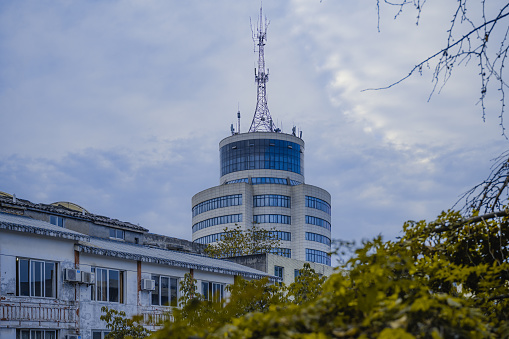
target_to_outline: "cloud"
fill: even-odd
[[[250,125],[256,98],[253,69],[256,61],[249,23],[257,20],[260,4],[225,0],[212,2],[124,1],[38,1],[3,2],[0,8],[0,143],[9,146],[0,148],[0,189],[35,202],[73,201],[95,213],[139,224],[154,232],[191,239],[191,196],[219,183],[218,142],[229,134],[230,123],[235,123],[238,106],[242,114],[242,132]],[[296,124],[306,141],[306,182],[327,189],[333,197],[333,238],[358,239],[382,233],[393,238],[407,219],[433,218],[443,209],[448,209],[462,192],[484,179],[489,170],[489,160],[506,148],[495,113],[483,125],[477,101],[479,87],[473,64],[459,69],[441,93],[427,100],[432,87],[429,70],[389,90],[360,92],[366,88],[384,86],[406,75],[411,67],[442,45],[449,14],[447,4],[427,4],[418,27],[411,11],[394,20],[392,11],[384,7],[378,33],[375,3],[319,1],[294,0],[264,3],[264,11],[270,20],[265,62],[270,70],[268,101],[273,118],[287,133]],[[498,102],[490,96],[488,106],[496,111]]]

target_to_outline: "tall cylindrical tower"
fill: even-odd
[[[330,265],[331,233],[331,198],[328,192],[318,187],[305,184],[304,171],[304,142],[301,137],[297,137],[295,127],[291,134],[286,134],[275,128],[267,106],[266,93],[266,84],[268,80],[263,53],[265,42],[267,24],[263,25],[263,18],[260,10],[260,24],[253,38],[258,47],[259,57],[258,68],[255,72],[255,80],[257,84],[257,104],[254,116],[248,133],[235,132],[232,125],[232,135],[222,140],[219,145],[220,157],[220,185],[205,190],[192,197],[192,240],[204,244],[219,241],[225,227],[232,228],[237,224],[246,229],[255,224],[266,229],[273,230],[275,235],[281,240],[281,247],[273,250],[275,254],[296,259]]]

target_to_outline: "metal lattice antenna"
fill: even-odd
[[[259,24],[256,33],[253,32],[253,40],[255,44],[255,52],[257,45],[259,57],[257,70],[255,67],[255,81],[257,84],[257,101],[256,108],[249,132],[256,132],[260,131],[265,132],[270,132],[274,131],[273,122],[267,105],[266,88],[266,84],[268,80],[269,71],[265,72],[264,48],[267,37],[267,31],[268,23],[267,19],[263,20],[262,12],[262,8],[260,8]]]

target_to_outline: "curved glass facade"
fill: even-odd
[[[306,196],[305,198],[306,203],[306,207],[314,208],[325,212],[331,215],[331,208],[330,204],[323,200],[315,197],[310,196]]]
[[[276,184],[289,185],[293,186],[300,185],[303,183],[296,180],[294,180],[290,179],[288,184],[288,179],[283,178],[267,177],[255,177],[251,178],[251,185],[266,184]],[[249,183],[249,179],[247,178],[240,178],[242,179],[237,179],[228,181],[223,184],[245,183]]]
[[[327,237],[319,234],[308,232],[306,232],[305,235],[305,239],[311,241],[319,242],[325,244],[329,246],[331,245],[331,241],[330,238]]]
[[[271,206],[280,207],[291,208],[291,198],[288,196],[271,194],[267,194],[265,195],[257,195],[253,196],[253,207],[262,207]]]
[[[204,212],[215,209],[225,207],[242,205],[242,194],[237,194],[233,195],[229,195],[211,199],[198,204],[192,208],[192,215],[193,217]]]
[[[291,217],[286,215],[272,214],[264,214],[260,215],[253,215],[253,222],[256,223],[276,223],[287,224],[291,224]]]
[[[311,216],[306,215],[305,218],[306,223],[326,228],[327,229],[330,231],[331,229],[331,224],[327,221],[323,219],[317,217]]]
[[[234,172],[255,169],[270,169],[288,171],[304,175],[304,168],[303,153],[299,144],[288,141],[273,139],[250,139],[230,143],[220,148],[220,162],[221,176]]]
[[[311,249],[306,248],[306,261],[314,262],[324,264],[330,266],[331,266],[331,259],[330,255],[325,252],[317,250]]]
[[[222,224],[231,223],[242,222],[242,214],[235,214],[231,215],[226,215],[208,219],[202,221],[197,223],[192,226],[192,231],[193,233],[199,230],[213,226]]]

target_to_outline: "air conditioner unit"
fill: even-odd
[[[81,282],[87,284],[94,284],[95,282],[95,273],[89,272],[83,272],[85,271],[81,272]]]
[[[141,289],[144,290],[152,291],[155,290],[155,280],[147,279],[142,279],[141,282]]]
[[[68,268],[64,269],[64,280],[70,282],[81,282],[81,271],[77,269],[71,269]]]

